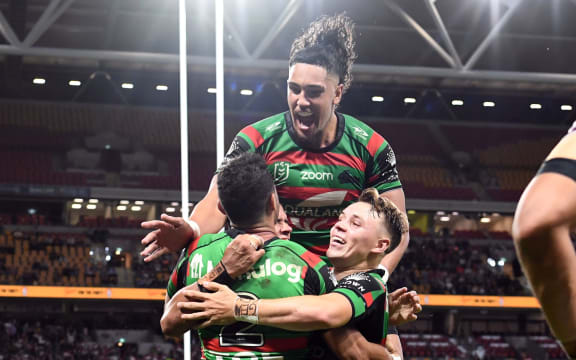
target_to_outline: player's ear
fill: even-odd
[[[336,86],[335,97],[332,104],[337,105],[339,105],[341,101],[343,93],[343,89],[344,85],[342,84],[338,84],[337,88]]]
[[[275,214],[277,214],[279,207],[279,202],[276,191],[273,191],[270,196],[268,203],[267,209],[269,213],[271,212]]]
[[[377,244],[376,245],[371,251],[372,253],[379,254],[384,254],[389,247],[391,242],[390,239],[386,238],[381,238],[377,240]]]

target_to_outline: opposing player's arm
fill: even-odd
[[[576,224],[576,133],[564,137],[551,152],[543,166],[543,171],[533,179],[523,193],[518,205],[513,224],[513,237],[520,262],[536,296],[540,301],[542,308],[555,335],[563,344],[566,350],[572,357],[576,357],[576,254],[570,238],[570,232]]]
[[[406,232],[402,237],[400,243],[394,250],[389,253],[385,255],[381,263],[391,274],[395,269],[402,258],[408,246],[409,242],[409,232]],[[386,198],[394,203],[402,212],[406,214],[405,197],[404,193],[402,188],[398,188],[383,193],[379,196]]]

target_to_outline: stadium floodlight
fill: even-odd
[[[538,110],[542,109],[542,105],[537,103],[534,103],[530,104],[530,109],[537,110]]]
[[[76,203],[83,203],[84,201],[84,199],[80,198],[75,198],[73,201]]]
[[[441,222],[449,222],[450,220],[450,216],[444,215],[446,216],[441,216],[440,219]]]
[[[173,206],[177,206],[180,204],[177,202],[171,202],[170,205]]]
[[[125,211],[127,210],[127,206],[125,205],[118,205],[116,208],[116,210],[121,211]]]
[[[240,94],[245,96],[249,96],[253,95],[253,91],[249,89],[242,89],[240,92]]]
[[[137,205],[144,205],[144,201],[135,201],[134,204]]]
[[[444,211],[437,211],[436,214],[437,215],[441,216],[446,214],[445,213]]]
[[[484,103],[483,101],[483,106],[486,107],[495,107],[495,102],[489,101],[485,101]]]
[[[71,206],[72,209],[80,209],[82,208],[82,204],[78,203],[73,203]]]
[[[574,108],[570,105],[561,105],[561,110],[564,111],[572,111],[573,109]]]
[[[89,199],[89,203],[94,204],[96,204],[100,201],[97,199]]]
[[[498,262],[498,265],[501,267],[505,265],[506,259],[507,258],[500,258]]]
[[[456,99],[452,100],[451,104],[454,106],[462,106],[464,105],[464,101],[459,99]]]
[[[168,213],[172,213],[176,211],[177,210],[173,207],[168,207],[164,210]]]
[[[90,256],[94,256],[94,251],[92,250],[90,250],[89,254]]]
[[[491,221],[492,220],[488,217],[485,217],[485,216],[481,218],[480,221],[482,223],[490,223]]]
[[[130,203],[129,200],[122,200],[121,199],[120,204],[124,205],[128,205]]]
[[[81,81],[75,80],[70,80],[68,83],[69,86],[72,86],[77,87],[82,85]]]
[[[215,94],[217,93],[217,89],[215,88],[209,88],[208,87],[207,92],[211,94]]]
[[[132,89],[134,88],[134,84],[132,83],[122,83],[121,86],[123,89]]]
[[[459,214],[459,212],[455,211],[453,211],[452,214],[454,216],[458,216]]]
[[[166,91],[168,90],[168,86],[166,85],[157,85],[156,88],[157,91]]]
[[[412,104],[416,103],[416,99],[411,97],[408,97],[404,98],[404,103],[407,104]]]
[[[46,83],[46,79],[42,78],[34,78],[33,80],[33,84],[40,85],[44,85]]]
[[[123,249],[121,248],[116,248],[115,253],[115,255],[119,255],[121,254]]]
[[[111,256],[110,255],[106,255],[105,259],[107,263],[108,262],[111,260]]]
[[[95,204],[89,204],[85,207],[89,210],[95,210],[97,207],[97,205]]]
[[[382,102],[384,101],[384,97],[380,96],[373,96],[371,99],[372,102]]]
[[[142,210],[141,206],[133,206],[130,209],[132,210],[130,211],[137,212]]]
[[[496,261],[494,259],[490,258],[488,258],[487,261],[488,265],[492,267],[495,267],[496,265]]]

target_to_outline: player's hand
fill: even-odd
[[[169,216],[165,214],[161,214],[161,220],[144,221],[141,225],[142,228],[155,230],[145,236],[141,241],[142,245],[147,247],[139,254],[144,257],[145,262],[151,261],[171,251],[180,251],[187,244],[189,239],[197,237],[200,234],[196,234],[190,225],[183,218]]]
[[[234,313],[234,305],[238,295],[225,285],[220,284],[213,282],[203,282],[202,286],[206,289],[213,292],[209,293],[192,290],[184,290],[183,294],[189,302],[180,302],[176,305],[181,312],[181,320],[192,321],[200,324],[197,328],[203,328],[214,325],[228,325],[235,322]]]
[[[403,287],[389,294],[388,301],[389,299],[389,323],[392,325],[398,326],[408,322],[414,321],[419,317],[415,314],[422,312],[422,307],[420,303],[420,299],[416,291],[408,291],[407,288]]]
[[[224,265],[228,273],[232,278],[236,278],[243,274],[252,268],[253,265],[264,255],[265,251],[262,247],[264,242],[260,236],[248,234],[239,235],[228,245],[221,261]]]

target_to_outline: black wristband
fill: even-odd
[[[210,281],[218,283],[230,287],[235,281],[229,274],[226,268],[222,262],[220,262],[217,266],[216,268],[220,266],[222,267],[223,271],[217,276],[211,280],[208,281]],[[198,284],[199,290],[202,292],[211,292],[208,290],[203,286],[199,283]],[[211,274],[210,273],[206,275],[208,276],[203,277],[203,279],[207,277]]]

